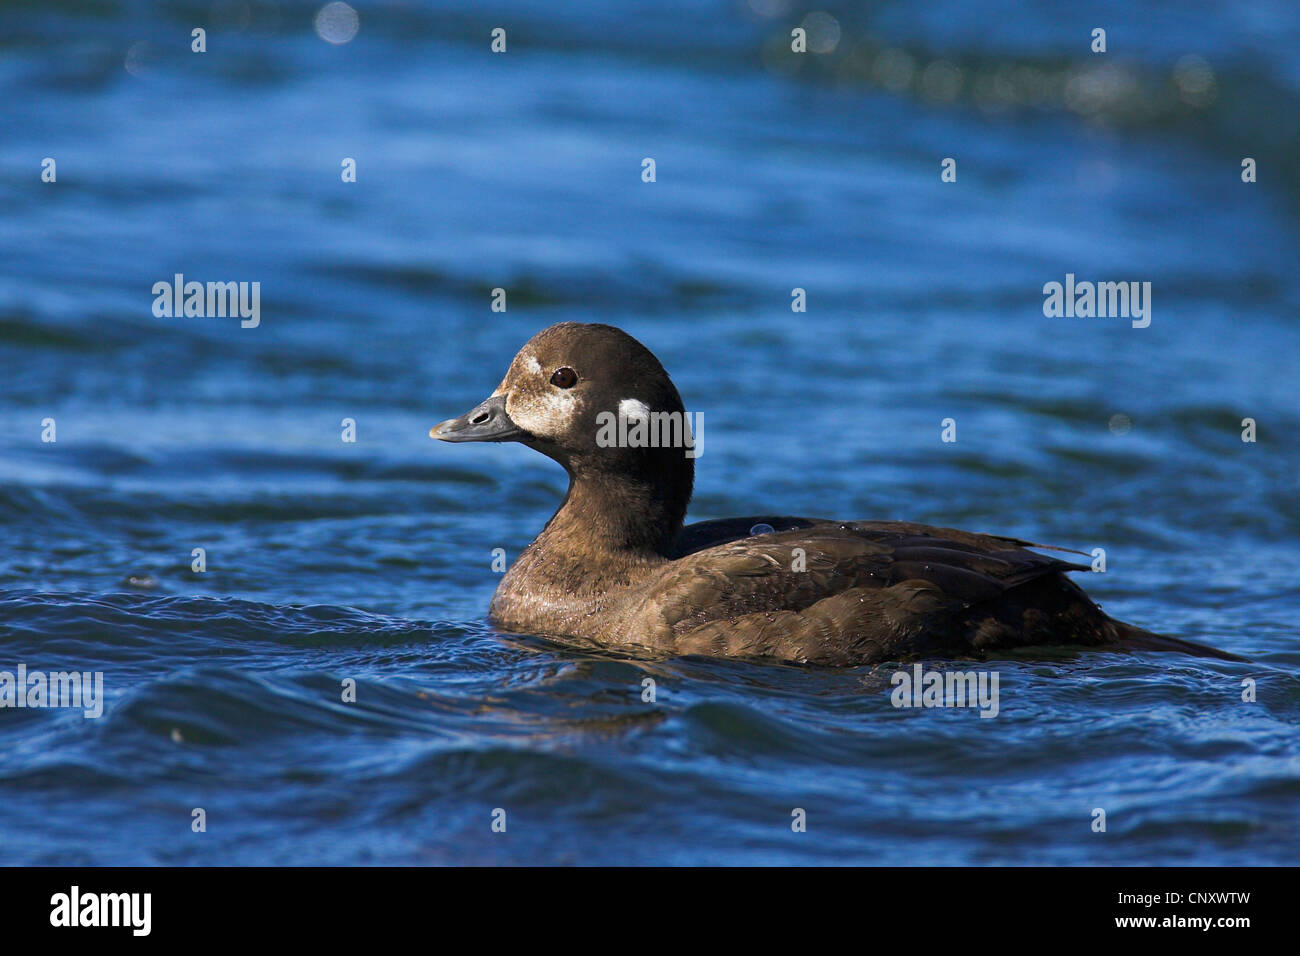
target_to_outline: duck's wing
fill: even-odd
[[[928,654],[979,654],[991,647],[1031,644],[1102,644],[1115,640],[1108,617],[1061,573],[1088,567],[1030,551],[1022,540],[900,522],[824,522],[792,518],[806,525],[687,552],[647,582],[628,632],[640,625],[671,639],[679,653],[769,657],[830,664],[860,663]],[[725,533],[724,523],[709,522],[709,533]]]
[[[808,528],[821,524],[829,524],[827,520],[787,516],[758,515],[697,522],[684,526],[677,539],[673,557],[680,557],[723,544],[750,537],[760,532],[755,530],[764,525],[777,532]]]

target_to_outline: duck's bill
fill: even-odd
[[[430,430],[430,437],[449,442],[491,441],[496,442],[521,440],[527,437],[527,432],[515,424],[507,414],[505,395],[498,395],[488,399],[461,417],[444,421]]]

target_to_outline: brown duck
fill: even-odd
[[[1124,650],[1168,650],[1240,660],[1216,649],[1151,633],[1109,618],[1065,573],[1089,568],[1026,549],[1038,546],[1017,539],[893,521],[846,522],[765,515],[683,524],[693,485],[694,461],[682,400],[658,359],[642,344],[616,327],[563,322],[538,332],[516,355],[498,389],[474,410],[433,427],[430,436],[449,442],[518,441],[564,466],[571,480],[561,507],[503,577],[491,602],[490,619],[504,629],[602,645],[680,654],[764,658],[829,665],[855,665],[917,657],[982,657],[993,651],[1052,645]]]

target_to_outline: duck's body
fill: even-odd
[[[545,329],[523,347],[494,396],[465,416],[438,425],[430,434],[447,441],[520,441],[555,458],[570,472],[570,491],[551,521],[508,571],[493,597],[490,617],[506,630],[677,654],[756,657],[831,665],[861,664],[912,657],[971,657],[1002,649],[1057,645],[1121,649],[1165,649],[1232,658],[1221,651],[1146,632],[1111,619],[1064,574],[1087,567],[1037,553],[1021,540],[899,522],[845,522],[766,515],[682,525],[694,478],[691,447],[608,447],[598,439],[604,412],[627,418],[662,412],[684,414],[678,394],[654,355],[613,326],[566,323]]]

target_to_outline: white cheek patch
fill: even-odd
[[[509,415],[519,426],[539,437],[559,439],[571,431],[578,417],[579,411],[576,396],[567,392],[549,391],[536,395],[532,395],[515,407],[508,408]]]
[[[618,408],[619,417],[628,421],[635,421],[640,420],[649,422],[650,418],[650,409],[640,399],[626,398],[620,401]]]

